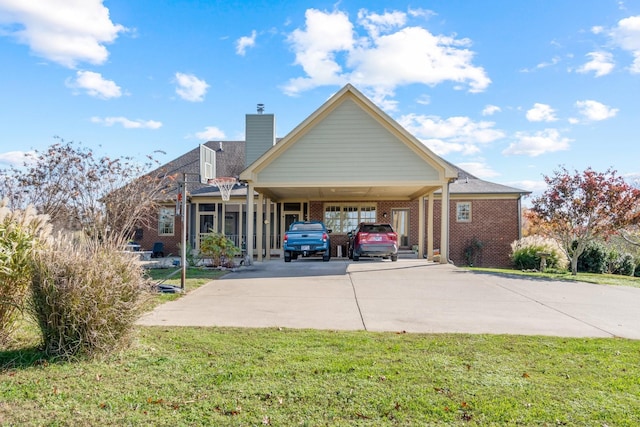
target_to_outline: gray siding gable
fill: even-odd
[[[297,184],[326,182],[347,185],[386,185],[395,183],[435,181],[439,179],[439,172],[429,164],[397,136],[351,99],[345,99],[317,123],[289,145],[286,150],[258,172],[258,180],[263,184],[293,182]]]

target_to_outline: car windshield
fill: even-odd
[[[392,227],[388,224],[365,224],[364,226],[363,224],[361,231],[367,233],[389,233],[393,232],[393,231]]]
[[[298,224],[294,224],[291,229],[293,231],[323,231],[323,227],[322,224],[318,223],[302,223]]]

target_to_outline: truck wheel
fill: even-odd
[[[294,260],[296,260],[298,258],[298,254],[296,253],[292,253],[291,255],[291,259]]]
[[[323,255],[323,262],[328,262],[330,259],[330,255]]]
[[[285,252],[284,255],[284,262],[291,262],[291,253],[289,252]]]

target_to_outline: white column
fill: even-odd
[[[270,260],[271,256],[271,247],[272,249],[271,240],[271,199],[266,197],[265,227],[266,227],[265,233],[266,249],[266,260]]]
[[[419,224],[418,233],[419,237],[418,248],[418,259],[423,259],[424,255],[425,226],[425,218],[424,201],[424,197],[419,197],[418,201],[419,205],[418,208]]]
[[[221,205],[221,213],[220,232],[221,234],[226,236],[225,230],[226,212],[226,203],[223,201]]]
[[[243,206],[240,202],[240,204],[238,204],[239,213],[238,220],[238,245],[241,249],[242,245],[243,225]]]
[[[448,263],[449,255],[449,187],[448,183],[442,186],[441,223],[441,232],[440,263],[444,264]]]
[[[254,226],[253,222],[254,212],[254,187],[252,184],[248,184],[247,189],[247,232],[246,245],[247,253],[249,260],[253,260],[254,248],[253,242]]]
[[[264,197],[262,193],[259,193],[258,196],[257,208],[256,223],[256,239],[257,261],[259,262],[263,261],[263,247],[264,225],[264,214],[263,216],[264,208]]]
[[[428,235],[427,246],[427,261],[433,261],[434,243],[434,194],[433,192],[429,194],[428,201],[428,220],[427,231]]]

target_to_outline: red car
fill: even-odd
[[[360,223],[356,229],[349,233],[349,248],[348,250],[349,258],[357,262],[361,256],[389,258],[393,261],[397,261],[398,253],[398,236],[390,224],[368,223]]]

